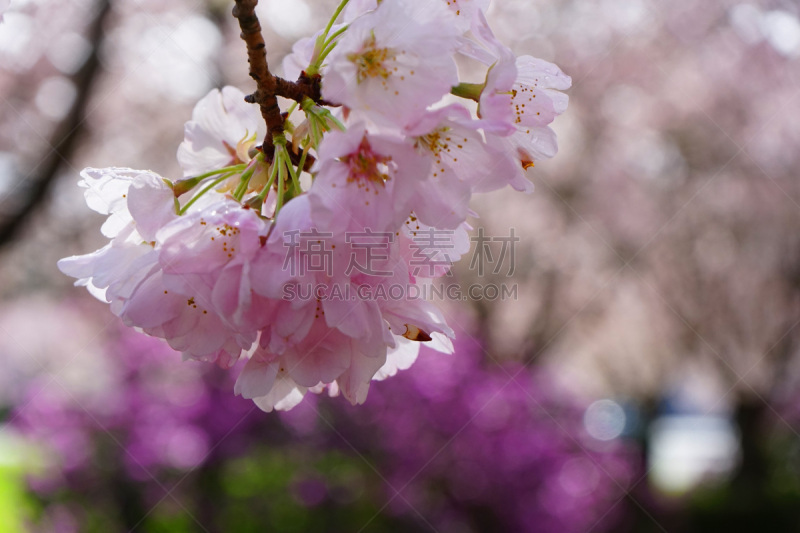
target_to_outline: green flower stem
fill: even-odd
[[[324,45],[323,49],[332,48],[330,49],[334,48],[331,46],[337,38],[345,32],[349,28],[349,24],[344,26],[329,36],[327,40]]]
[[[218,186],[221,182],[230,177],[234,175],[237,172],[230,172],[221,176],[210,183],[191,199],[179,210],[178,214],[183,215],[188,209],[192,205],[201,197],[214,187]]]
[[[321,36],[322,42],[326,42],[328,38],[328,35],[338,17],[349,2],[349,0],[342,0],[330,19],[324,31]]]
[[[319,148],[324,132],[330,131],[334,126],[344,132],[347,128],[327,109],[319,106],[312,100],[307,98],[302,101],[302,108],[306,115],[309,127],[310,138],[315,149]]]
[[[237,201],[241,201],[246,191],[250,181],[254,173],[256,164],[254,164],[241,175],[240,182],[233,194]]]
[[[296,109],[299,104],[295,100],[288,109],[286,113],[288,118],[289,115],[290,116],[292,112]]]
[[[327,109],[317,106],[311,109],[315,119],[319,121],[324,131],[330,131],[331,129],[330,125],[332,124],[340,130],[345,132],[346,127]]]
[[[451,88],[451,94],[464,98],[473,100],[479,103],[481,94],[486,84],[472,83],[459,83],[459,84]]]
[[[247,164],[239,164],[230,166],[215,170],[193,177],[178,181],[172,185],[173,192],[176,198],[188,192],[198,185],[202,181],[208,178],[219,174],[228,173],[234,173],[245,169]]]
[[[278,164],[277,178],[278,179],[277,186],[277,197],[275,210],[274,217],[277,217],[278,214],[283,205],[284,193],[284,184],[286,176],[286,167],[282,164]],[[276,160],[274,164],[277,164]]]
[[[313,120],[309,114],[309,126],[311,141],[315,149],[319,150],[318,149],[322,138],[322,134],[319,129],[317,121]]]
[[[329,112],[327,109],[323,110],[327,113],[327,117],[329,121],[333,123],[340,131],[346,131],[346,126]]]
[[[322,46],[321,51],[314,63],[310,68],[314,68],[314,72],[318,72],[321,68],[326,58],[335,47],[337,43],[336,39],[346,31],[350,27],[347,25],[334,32]]]
[[[299,180],[299,176],[298,173],[292,164],[288,153],[284,147],[282,151],[282,158],[291,177],[293,185],[295,189],[295,196],[303,193]]]
[[[317,105],[314,101],[309,98],[305,98],[302,103],[302,107],[309,121],[316,120],[321,126],[324,131],[330,131],[330,122],[342,131],[346,130],[345,126],[327,109]]]
[[[317,39],[315,43],[314,55],[312,57],[312,62],[305,71],[308,76],[314,76],[318,74],[324,59],[333,47],[331,46],[331,41],[337,37],[342,33],[342,28],[333,34],[329,39],[329,34],[336,20],[350,0],[342,0],[330,19],[325,29]]]
[[[304,169],[306,160],[308,155],[308,146],[304,146],[302,154],[299,162],[298,165],[299,172],[302,172],[302,169]]]
[[[270,175],[266,184],[257,196],[258,202],[260,206],[266,199],[273,184],[277,175],[278,170],[278,166],[273,162],[270,171]]]

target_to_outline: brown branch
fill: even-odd
[[[276,76],[276,93],[281,96],[301,103],[306,97],[316,102],[321,101],[320,86],[320,76],[309,77],[303,72],[296,82],[287,81]]]
[[[305,98],[309,98],[317,104],[322,106],[335,107],[339,107],[340,105],[323,100],[321,94],[321,75],[317,75],[309,76],[303,71],[296,82],[288,81],[276,76],[276,95],[302,103]]]
[[[273,136],[283,132],[285,119],[280,110],[277,99],[280,96],[301,103],[308,98],[320,105],[332,106],[336,105],[323,100],[321,96],[321,79],[319,75],[309,76],[303,71],[297,81],[292,82],[276,76],[271,73],[268,66],[266,46],[255,10],[258,0],[235,0],[233,15],[239,22],[241,32],[240,36],[246,42],[251,77],[256,81],[257,87],[255,92],[244,98],[249,103],[258,104],[267,126],[267,134],[262,149],[266,156],[271,159],[274,151]]]
[[[264,142],[264,152],[268,155],[274,150],[273,136],[283,132],[284,122],[277,100],[277,79],[270,73],[268,65],[266,47],[261,30],[261,26],[255,11],[258,0],[235,0],[235,4],[232,14],[238,20],[241,31],[241,37],[246,44],[251,77],[256,81],[257,89],[246,101],[258,104],[267,126],[267,135]]]

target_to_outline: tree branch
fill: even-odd
[[[246,44],[251,77],[256,81],[257,90],[247,98],[247,102],[256,103],[260,106],[261,113],[267,125],[267,134],[263,147],[265,154],[269,155],[274,150],[273,136],[283,132],[284,122],[277,100],[277,80],[269,71],[265,41],[261,32],[261,26],[255,11],[258,0],[235,0],[235,5],[232,14],[238,20],[241,31],[240,35]]]
[[[274,75],[269,70],[266,47],[260,23],[255,11],[259,0],[236,0],[232,14],[238,20],[241,31],[240,35],[246,44],[251,77],[256,81],[257,87],[255,92],[245,97],[247,103],[258,104],[267,126],[267,135],[261,149],[270,160],[274,151],[273,136],[284,131],[285,116],[281,114],[277,99],[280,96],[301,103],[306,97],[321,105],[335,105],[324,101],[321,96],[321,77],[317,75],[309,76],[303,71],[297,81],[289,81]]]

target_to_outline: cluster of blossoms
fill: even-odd
[[[422,341],[443,352],[451,351],[452,331],[434,304],[412,296],[420,292],[389,290],[423,284],[443,274],[469,249],[468,222],[470,195],[510,186],[524,192],[533,188],[524,173],[535,161],[553,156],[558,148],[549,123],[566,108],[570,79],[553,64],[527,56],[517,57],[494,37],[483,15],[489,1],[401,0],[343,1],[324,30],[297,43],[284,62],[285,77],[299,79],[294,86],[315,89],[285,93],[296,101],[281,115],[275,94],[265,99],[262,88],[248,97],[233,87],[213,91],[197,104],[177,155],[185,177],[173,182],[147,171],[118,168],[84,169],[82,182],[90,208],[109,216],[102,230],[111,243],[94,253],[62,259],[58,267],[105,301],[126,324],[163,340],[189,358],[231,367],[242,355],[248,359],[234,389],[266,411],[294,407],[307,391],[340,393],[353,403],[363,403],[372,379],[382,379],[413,364]],[[458,53],[487,65],[484,82],[460,83],[454,58]],[[267,115],[277,109],[278,124]]]

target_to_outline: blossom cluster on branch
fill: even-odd
[[[439,309],[409,289],[443,275],[469,248],[467,219],[471,194],[511,187],[522,192],[533,190],[525,172],[537,161],[556,155],[556,136],[548,126],[566,107],[570,80],[556,65],[528,56],[517,57],[493,35],[485,17],[486,0],[344,0],[322,32],[298,42],[283,63],[288,82],[270,73],[253,1],[237,0],[236,10],[257,90],[247,97],[233,86],[213,91],[197,104],[177,155],[184,177],[172,182],[152,172],[124,168],[86,169],[82,174],[88,207],[109,216],[102,229],[110,244],[90,254],[62,259],[58,267],[106,302],[127,325],[165,340],[186,357],[230,367],[242,356],[248,358],[234,389],[266,411],[294,407],[307,391],[340,393],[353,403],[363,403],[372,379],[383,379],[413,364],[422,341],[443,352],[451,351],[453,334]],[[454,58],[459,54],[485,64],[486,78],[480,83],[460,82]],[[301,298],[289,288],[314,287],[313,297]],[[292,106],[281,112],[277,97],[287,97]]]

